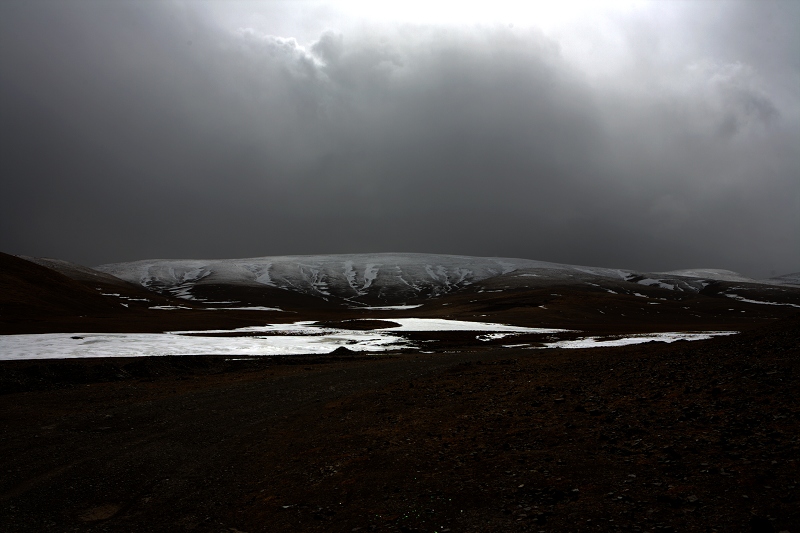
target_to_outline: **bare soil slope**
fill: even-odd
[[[71,332],[157,332],[186,329],[232,328],[260,324],[268,320],[292,320],[288,316],[274,312],[245,312],[208,310],[202,305],[163,296],[105,274],[99,274],[97,278],[91,276],[91,269],[79,270],[69,263],[50,260],[61,272],[12,255],[0,253],[0,334]]]

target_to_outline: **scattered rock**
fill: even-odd
[[[121,506],[116,504],[102,504],[104,505],[97,506],[87,510],[79,516],[80,520],[84,522],[92,522],[106,520],[114,516],[121,508]]]

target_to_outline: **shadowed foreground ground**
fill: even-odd
[[[197,357],[48,362],[7,362],[0,364],[0,463],[0,529],[7,531],[403,531],[800,531],[800,430],[798,320],[788,320],[764,330],[709,341],[587,350],[522,350],[461,346],[456,353],[278,358],[240,361]]]

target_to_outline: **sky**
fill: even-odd
[[[65,259],[87,265],[155,258],[229,258],[295,254],[417,252],[519,258],[654,271],[688,268],[725,268],[758,278],[800,271],[800,31],[800,1],[505,1],[173,1],[5,0],[0,5],[0,252]]]

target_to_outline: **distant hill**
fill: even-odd
[[[0,333],[75,331],[164,331],[186,329],[210,329],[299,320],[334,320],[392,315],[486,320],[537,327],[640,331],[728,327],[752,327],[760,321],[782,317],[800,311],[800,290],[796,275],[758,282],[727,270],[697,269],[655,273],[507,258],[490,258],[428,254],[368,254],[266,257],[222,260],[150,260],[102,265],[94,269],[57,259],[17,257],[3,254],[0,269]]]
[[[775,285],[784,285],[791,286],[800,287],[800,272],[796,273],[775,277],[770,278],[764,282]]]
[[[283,256],[222,260],[151,260],[101,265],[95,269],[153,290],[190,300],[207,300],[209,288],[220,285],[279,288],[325,299],[341,299],[357,304],[398,304],[419,301],[458,291],[485,281],[503,279],[512,287],[529,287],[573,283],[615,284],[626,281],[640,285],[680,291],[699,292],[713,280],[756,282],[730,271],[718,270],[691,270],[654,274],[644,274],[628,270],[581,266],[511,258],[495,258],[426,254],[355,254],[351,255]]]
[[[71,315],[82,312],[92,313],[101,312],[113,312],[121,305],[103,296],[97,291],[59,272],[24,259],[0,252],[0,316],[9,319],[19,319],[32,316],[53,315]]]
[[[752,283],[757,282],[751,278],[746,277],[736,272],[722,269],[684,269],[682,270],[675,270],[663,273],[664,275],[681,276],[686,277],[711,279],[725,281],[738,281]]]

